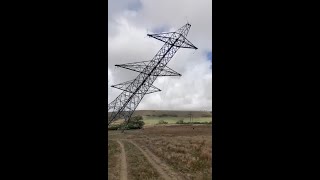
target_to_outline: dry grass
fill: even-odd
[[[155,179],[161,179],[158,173],[151,165],[144,156],[132,143],[125,141],[123,141],[125,149],[127,155],[128,171],[128,175],[129,179],[134,180],[148,179],[152,180],[151,179],[157,180]]]
[[[120,175],[120,158],[121,150],[119,145],[116,141],[110,140],[108,140],[108,179],[114,180],[119,179]]]
[[[212,133],[212,129],[211,125],[169,125],[167,126],[162,126],[146,128],[143,130],[142,134],[148,136],[148,137],[152,136],[160,136],[171,137],[186,136],[190,137],[197,136],[203,136],[210,137],[211,140]]]
[[[212,141],[211,137],[205,136],[201,136],[195,135],[196,133],[192,132],[188,132],[185,128],[181,128],[180,130],[173,133],[171,128],[167,132],[163,129],[163,133],[169,133],[165,136],[143,138],[135,140],[142,146],[145,146],[172,167],[178,172],[186,179],[211,179],[212,171],[211,169],[212,165]],[[154,134],[158,134],[155,130]],[[191,131],[190,127],[188,130]]]
[[[125,131],[124,135],[117,131],[109,132],[109,138],[116,139],[130,139],[136,142],[139,146],[148,148],[151,152],[157,156],[177,173],[185,179],[197,179],[202,180],[211,179],[212,175],[212,127],[209,125],[200,125],[196,126],[186,125],[175,125],[173,126],[159,126],[147,128],[143,130]],[[141,160],[136,160],[140,157],[141,153],[130,144],[126,144],[126,148],[132,148],[130,155],[132,159],[136,158],[135,160],[131,160],[128,164],[128,168],[137,168],[142,170],[151,167]],[[140,179],[148,179],[141,175]]]

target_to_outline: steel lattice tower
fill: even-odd
[[[156,92],[161,91],[161,90],[152,85],[154,83],[158,76],[180,76],[182,75],[167,67],[168,63],[179,49],[182,48],[198,49],[188,40],[186,38],[191,27],[192,26],[188,23],[180,28],[175,32],[171,32],[155,34],[148,34],[148,36],[159,40],[165,43],[163,46],[153,58],[151,61],[147,61],[132,63],[116,65],[115,66],[135,71],[141,73],[133,80],[129,81],[116,85],[110,86],[124,91],[114,100],[108,104],[108,126],[113,122],[118,119],[124,119],[128,123],[133,113],[145,95]]]

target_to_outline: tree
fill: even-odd
[[[137,116],[135,116],[130,119],[129,122],[125,128],[125,129],[129,130],[127,129],[142,129],[145,124],[143,120],[143,117],[139,115]]]
[[[176,124],[184,124],[184,122],[182,118],[181,120],[177,121]]]

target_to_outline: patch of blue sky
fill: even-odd
[[[128,4],[128,9],[132,11],[139,11],[142,7],[142,2],[141,4],[140,0],[135,0],[131,2]]]
[[[212,61],[212,51],[206,53],[207,60],[208,60]]]

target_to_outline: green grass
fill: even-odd
[[[185,122],[190,122],[190,118],[186,117],[169,117],[171,116],[165,117],[159,117],[149,116],[145,116],[144,115],[143,120],[145,123],[145,125],[156,125],[160,120],[164,120],[165,121],[169,123],[167,124],[176,124],[177,121],[182,120]],[[193,118],[193,122],[208,122],[212,121],[212,118],[210,117],[200,117],[198,118]]]

